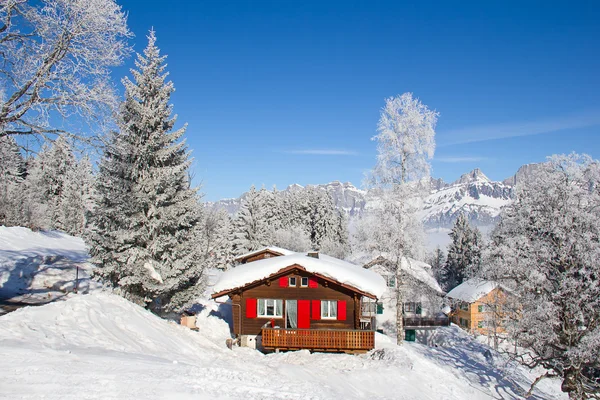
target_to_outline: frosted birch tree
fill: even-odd
[[[596,375],[600,368],[600,258],[600,163],[585,155],[552,156],[547,163],[541,165],[528,179],[517,186],[515,202],[502,211],[501,221],[492,235],[492,242],[486,258],[484,276],[502,283],[513,291],[512,303],[505,306],[513,318],[508,324],[509,330],[523,351],[517,349],[517,356],[522,363],[532,368],[542,366],[550,371],[541,377],[556,376],[562,379],[562,389],[572,399],[599,398],[600,384]]]
[[[129,52],[127,40],[131,35],[126,24],[126,15],[114,0],[2,0],[0,4],[0,137],[15,134],[57,134],[63,132],[65,127],[52,126],[52,113],[62,117],[75,116],[87,121],[102,121],[109,120],[116,104],[115,92],[110,82],[110,67],[120,65]]]
[[[132,69],[133,81],[125,77],[125,101],[121,109],[120,122],[121,132],[114,134],[100,166],[97,189],[98,197],[89,237],[92,255],[99,266],[96,274],[119,289],[129,298],[147,307],[157,314],[179,309],[197,297],[202,292],[205,262],[202,256],[201,223],[202,217],[197,191],[192,188],[188,173],[191,162],[190,153],[182,137],[187,127],[173,130],[177,118],[172,116],[172,106],[168,104],[174,89],[172,82],[166,81],[165,60],[156,45],[155,33],[151,31],[143,55],[137,54],[136,69]]]
[[[403,259],[408,261],[408,257],[420,258],[424,236],[423,226],[417,214],[423,192],[423,186],[429,176],[430,166],[428,160],[432,158],[435,150],[435,127],[439,113],[431,110],[418,99],[413,97],[412,93],[406,93],[400,96],[388,98],[381,112],[378,128],[378,134],[372,138],[377,142],[377,162],[369,177],[369,184],[380,196],[380,204],[375,208],[370,225],[373,238],[370,242],[373,250],[383,255],[389,260],[396,275],[396,297],[397,311],[396,324],[398,345],[403,343],[403,314],[402,310],[403,300],[401,273]]]

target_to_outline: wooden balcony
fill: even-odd
[[[292,329],[262,328],[262,346],[268,349],[290,350],[294,349],[307,349],[319,351],[347,352],[356,353],[363,353],[374,348],[374,332],[367,330],[332,330]]]
[[[435,327],[446,326],[450,326],[450,319],[447,317],[403,317],[404,329],[434,328]]]

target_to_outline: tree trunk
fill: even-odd
[[[396,297],[397,313],[396,318],[397,340],[397,344],[402,346],[404,339],[403,311],[403,295],[402,291],[401,268],[400,262],[396,268]]]

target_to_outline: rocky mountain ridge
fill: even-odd
[[[451,183],[447,183],[440,178],[436,179],[431,178],[431,193],[425,200],[421,215],[426,227],[430,229],[446,229],[451,227],[460,213],[466,214],[471,223],[477,226],[489,226],[495,224],[498,219],[501,208],[511,203],[514,195],[514,186],[532,173],[536,169],[538,164],[528,164],[519,168],[515,175],[500,182],[491,180],[478,168],[464,174],[458,179]],[[330,194],[338,208],[343,210],[351,217],[359,215],[363,213],[371,195],[367,191],[357,188],[349,182],[334,181],[326,184],[310,185],[326,191]],[[224,208],[231,214],[236,213],[245,194],[236,199],[224,199],[215,203],[216,206]],[[303,186],[296,184],[292,184],[282,191],[294,191],[301,190]]]

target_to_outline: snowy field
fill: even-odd
[[[406,342],[401,348],[384,335],[377,335],[377,350],[365,355],[323,354],[304,351],[265,355],[247,348],[226,349],[225,342],[229,335],[227,306],[201,300],[198,333],[162,319],[120,297],[96,290],[90,294],[64,295],[63,300],[37,307],[26,307],[0,317],[0,358],[3,367],[0,376],[0,399],[316,399],[519,399],[526,392],[535,375],[497,355],[454,326],[438,330],[434,340],[438,347]],[[29,271],[53,267],[30,258],[62,255],[75,263],[85,261],[85,247],[78,239],[59,235],[50,243],[45,236],[35,245],[16,240],[7,248],[9,232],[3,227],[0,231],[0,254],[3,270],[14,276],[20,275],[20,268]],[[531,399],[553,399],[566,398],[560,391],[560,382],[547,380],[541,382]],[[44,271],[36,273],[31,282],[38,282]]]

